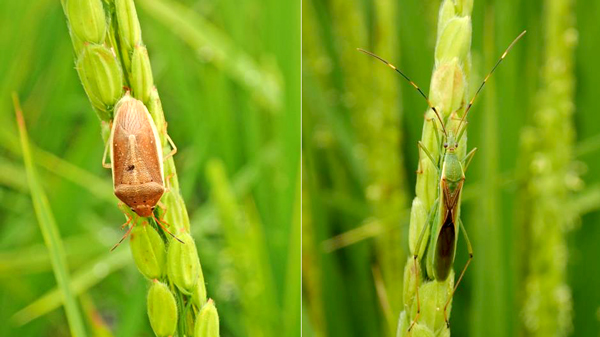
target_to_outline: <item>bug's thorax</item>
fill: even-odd
[[[443,160],[441,172],[442,178],[448,182],[458,182],[464,178],[464,174],[462,164],[455,152],[447,151],[444,156],[444,160]]]
[[[448,216],[453,226],[458,214],[458,207],[463,184],[465,177],[462,163],[457,156],[458,143],[451,132],[446,143],[443,144],[444,150],[444,160],[441,168],[440,191],[440,205],[443,209],[444,217]]]
[[[115,195],[137,214],[143,217],[149,217],[165,190],[163,177],[162,152],[156,127],[148,111],[142,102],[126,95],[117,105],[110,141],[110,145]]]

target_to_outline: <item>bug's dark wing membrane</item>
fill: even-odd
[[[434,265],[435,277],[438,281],[442,281],[446,280],[451,270],[454,259],[456,239],[456,228],[452,220],[452,216],[451,212],[447,212],[446,218],[438,236],[436,246],[435,257],[436,257]]]

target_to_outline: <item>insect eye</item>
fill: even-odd
[[[457,142],[455,145],[455,147],[456,149],[459,145]]]
[[[448,146],[448,143],[444,143],[443,146],[445,148],[449,147]]]

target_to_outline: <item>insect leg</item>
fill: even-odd
[[[128,220],[121,226],[121,230],[122,230],[130,224],[133,218],[125,213],[128,217]]]
[[[412,328],[417,322],[420,315],[420,301],[418,292],[419,274],[417,265],[418,261],[419,252],[427,229],[430,225],[431,217],[434,212],[437,212],[437,207],[439,202],[438,198],[434,203],[428,215],[426,222],[423,226],[418,239],[413,256],[414,267],[415,273],[415,295],[417,303],[417,311],[414,319],[407,331],[410,332]]]
[[[170,136],[165,132],[165,135],[172,149],[165,157],[164,155],[163,161],[171,157],[175,154],[177,153],[177,148]]]
[[[166,177],[165,181],[166,187],[166,192],[169,192],[170,190],[170,179],[174,176],[174,172],[172,172]],[[164,210],[164,207],[163,208]]]
[[[419,148],[424,152],[431,161],[433,165],[438,173],[439,175],[439,169],[437,166],[437,162],[436,162],[431,154],[427,149],[424,144],[420,141],[417,143]]]
[[[442,142],[440,138],[439,131],[438,133],[438,128],[437,124],[433,118],[427,120],[430,121],[433,123],[433,129],[436,140],[436,144],[441,144]]]
[[[110,141],[107,141],[105,145],[104,153],[103,154],[102,165],[104,168],[111,169],[112,167],[112,163],[106,163],[106,159],[108,151],[110,145]]]
[[[127,207],[125,203],[121,201],[120,200],[117,204],[118,209],[122,211],[124,214],[128,214],[126,213],[127,211]],[[124,207],[125,205],[125,209]]]
[[[112,247],[110,251],[112,252],[113,251],[119,246],[130,233],[134,226],[130,226],[126,233],[123,236],[119,241],[119,242]],[[134,217],[128,216],[128,219],[126,223],[121,226],[121,229],[125,228],[126,226],[130,224],[133,218]]]
[[[161,223],[162,222],[165,223],[164,219],[166,214],[168,210],[168,208],[160,201],[158,201],[157,206],[163,210],[162,214],[159,219]]]
[[[473,148],[469,153],[467,153],[463,161],[463,172],[466,172],[469,165],[474,156],[474,155],[477,150],[477,148]]]
[[[152,212],[152,217],[156,222],[164,231],[170,235],[175,239],[181,243],[184,244],[184,242],[178,238],[167,229],[164,225],[165,224],[169,225],[166,222],[162,221],[160,221]]]
[[[471,243],[469,239],[462,221],[458,217],[457,222],[460,229],[463,233],[466,242],[469,255],[468,260],[463,268],[456,284],[455,285],[453,290],[444,307],[443,314],[444,312],[444,319],[448,328],[450,324],[447,318],[447,308],[466,271],[471,262],[473,258],[473,251]]]

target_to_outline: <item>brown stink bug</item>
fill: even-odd
[[[127,93],[115,107],[115,114],[112,124],[111,133],[107,146],[110,150],[111,164],[106,164],[103,159],[103,167],[112,168],[112,173],[115,195],[136,214],[141,217],[151,217],[168,233],[177,239],[154,214],[154,210],[165,191],[163,160],[173,155],[176,151],[176,147],[169,138],[173,150],[163,159],[163,151],[156,126],[148,110],[142,102],[132,97]],[[132,227],[128,231],[114,248],[127,237]],[[133,219],[130,217],[123,227],[127,226]]]

